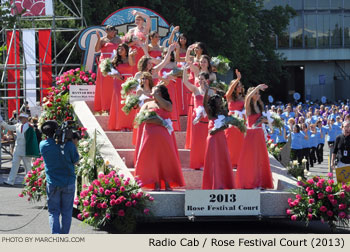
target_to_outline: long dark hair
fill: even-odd
[[[125,43],[123,43],[118,46],[117,54],[113,59],[111,63],[112,63],[113,67],[117,67],[118,65],[123,63],[123,61],[121,55],[119,55],[119,51],[118,53],[120,47],[123,47],[126,51],[126,57],[128,57],[129,50],[129,46]]]
[[[204,42],[198,42],[194,43],[197,44],[202,50],[202,55],[207,55],[208,54],[206,46]]]
[[[150,58],[145,55],[143,56],[142,56],[138,62],[138,65],[137,66],[139,71],[141,72],[145,72],[148,64],[148,61],[152,59]]]
[[[208,68],[209,74],[212,73],[212,66],[210,61],[210,57],[208,55],[204,54],[202,54],[201,59],[204,58],[207,60],[208,64]]]
[[[260,98],[257,102],[258,107],[259,107],[260,112],[261,114],[264,110],[264,105],[261,99]],[[255,111],[254,102],[252,98],[250,101],[251,114],[256,114],[259,112]],[[247,95],[252,92],[255,88],[256,87],[250,87],[247,92]]]
[[[178,36],[177,41],[179,44],[181,49],[180,39],[181,37],[186,38],[186,41],[185,48],[189,47],[188,46],[188,40],[187,36],[183,33],[182,33]]]
[[[235,88],[234,89],[232,93],[231,97],[233,101],[237,101],[238,97],[237,93],[236,91],[239,85],[241,85],[243,84],[239,81]],[[241,95],[244,99],[244,90],[245,92],[243,85],[242,87]],[[232,80],[230,84],[230,86],[236,81],[234,80]],[[229,98],[228,96],[227,98]]]
[[[158,89],[159,88],[162,98],[170,102],[171,103],[172,103],[167,87],[164,85],[157,85]]]
[[[208,112],[210,117],[214,118],[218,116],[218,115],[222,113],[222,97],[220,95],[216,94],[215,94],[211,96],[210,97],[208,100]],[[218,105],[217,102],[219,99],[221,102],[221,106]]]

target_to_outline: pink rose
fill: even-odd
[[[291,215],[292,213],[291,209],[287,209],[286,212],[288,215]]]
[[[31,190],[34,192],[36,191],[36,188],[34,187],[33,186]]]
[[[308,181],[307,179],[307,183],[312,184],[314,184],[314,180],[313,179],[309,179]]]
[[[333,173],[330,172],[326,175],[330,178],[333,178]]]
[[[96,202],[94,201],[92,202],[91,202],[90,206],[93,207],[97,206],[96,205]]]
[[[77,216],[78,219],[81,220],[83,219],[82,214],[79,213]]]
[[[154,201],[154,198],[153,197],[149,197],[149,201]]]
[[[330,210],[328,210],[327,213],[327,215],[331,217],[332,215],[333,217],[333,212]]]
[[[343,219],[344,218],[346,217],[346,213],[344,212],[340,212],[338,215],[339,217]]]
[[[104,193],[104,189],[105,188],[101,187],[100,186],[99,191],[102,195]]]
[[[111,218],[111,215],[108,213],[106,213],[106,218],[109,219]]]
[[[302,196],[298,194],[296,196],[297,199],[301,200],[302,198]]]
[[[23,198],[25,196],[21,193],[17,195],[20,197]]]
[[[99,215],[100,214],[96,213],[95,212],[94,217],[98,217]]]
[[[105,192],[105,196],[106,194],[107,196],[111,194],[111,191],[110,190],[106,190]]]
[[[100,179],[104,177],[104,174],[102,172],[98,174],[98,178]]]
[[[118,216],[123,217],[125,214],[124,210],[122,209],[118,211]]]
[[[331,186],[327,186],[326,188],[326,192],[330,193],[331,191],[332,193],[332,187]]]
[[[145,215],[149,214],[150,210],[146,208],[145,210],[144,208],[144,214],[147,214]]]
[[[308,193],[308,196],[310,196],[314,195],[314,190],[310,190]]]
[[[101,206],[102,206],[102,208],[106,209],[108,206],[106,202],[103,202]]]
[[[113,196],[112,194],[110,198],[112,199],[116,199],[116,195],[113,194]]]
[[[333,185],[334,184],[334,180],[332,179],[330,179],[327,181],[329,185]]]
[[[337,204],[337,200],[333,199],[334,200],[330,200],[330,201],[332,205],[336,205]]]
[[[333,200],[334,199],[334,195],[332,194],[331,194],[327,196],[329,200]]]
[[[308,202],[310,203],[308,204],[312,204],[316,201],[312,198],[311,199],[310,198]]]
[[[117,201],[113,199],[111,200],[110,201],[110,205],[113,206],[117,203],[114,203]]]
[[[120,189],[120,191],[124,192],[125,191],[125,187],[121,186]]]
[[[292,215],[291,218],[292,221],[296,221],[297,219],[297,215]]]
[[[323,188],[323,183],[317,182],[317,184],[316,184],[318,188]]]
[[[84,200],[83,203],[84,206],[88,206],[90,204],[88,200]]]
[[[321,212],[326,212],[327,210],[328,209],[324,206],[321,206],[320,209]]]
[[[307,216],[308,220],[311,220],[312,218],[312,214],[309,213]]]
[[[100,203],[98,203],[97,206],[97,208],[102,208],[102,204]]]
[[[84,212],[84,217],[87,218],[89,217],[89,213],[88,212]]]
[[[324,198],[324,194],[322,193],[318,193],[318,199],[323,199]]]
[[[79,203],[79,201],[78,200],[74,200],[74,205],[78,205]]]
[[[92,73],[91,76],[92,79],[95,79],[96,78],[96,74],[94,73]]]
[[[118,198],[115,202],[115,204],[119,205],[122,201],[119,199]]]
[[[347,207],[347,205],[345,204],[339,204],[339,209],[342,210],[346,209]]]
[[[127,207],[131,207],[132,205],[133,204],[129,201],[127,202],[126,202],[125,206]]]
[[[312,208],[309,208],[308,211],[310,213],[314,212],[313,211]]]
[[[345,196],[345,193],[344,192],[340,192],[339,196],[342,198],[346,197]]]

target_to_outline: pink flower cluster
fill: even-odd
[[[36,159],[33,163],[32,169],[28,172],[24,178],[24,187],[22,191],[18,196],[21,197],[28,196],[27,200],[30,201],[40,201],[42,196],[46,196],[46,179],[45,170],[44,172],[45,166],[43,161],[43,157],[41,157]]]
[[[99,226],[102,220],[109,220],[115,218],[122,217],[129,213],[138,212],[145,214],[149,214],[149,210],[146,206],[147,202],[153,201],[154,199],[151,195],[143,193],[140,189],[141,181],[137,179],[133,181],[129,178],[124,178],[124,174],[119,174],[115,171],[112,171],[107,174],[102,173],[98,174],[98,179],[96,179],[89,185],[84,185],[83,189],[75,199],[74,204],[78,206],[81,212],[77,217],[82,220],[85,219],[94,226]]]
[[[333,174],[329,173],[326,178],[319,177],[317,176],[311,179],[298,181],[298,187],[295,192],[295,199],[289,198],[288,201],[289,208],[286,210],[286,214],[289,215],[292,221],[300,220],[307,222],[313,219],[320,219],[324,222],[328,222],[331,226],[336,221],[341,220],[349,222],[350,216],[350,184],[338,184],[333,179]]]
[[[56,76],[56,82],[58,86],[62,85],[67,87],[70,85],[95,85],[96,76],[97,75],[90,70],[86,72],[80,69],[81,68],[77,68],[75,69],[71,69],[65,72],[60,76]]]

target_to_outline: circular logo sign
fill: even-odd
[[[296,91],[293,95],[293,98],[297,101],[301,98],[300,94],[297,92]]]

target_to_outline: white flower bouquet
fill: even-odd
[[[227,58],[221,55],[216,56],[218,57],[212,57],[211,60],[211,64],[213,68],[213,71],[218,73],[224,75],[230,70],[230,66],[229,65],[231,61]]]

